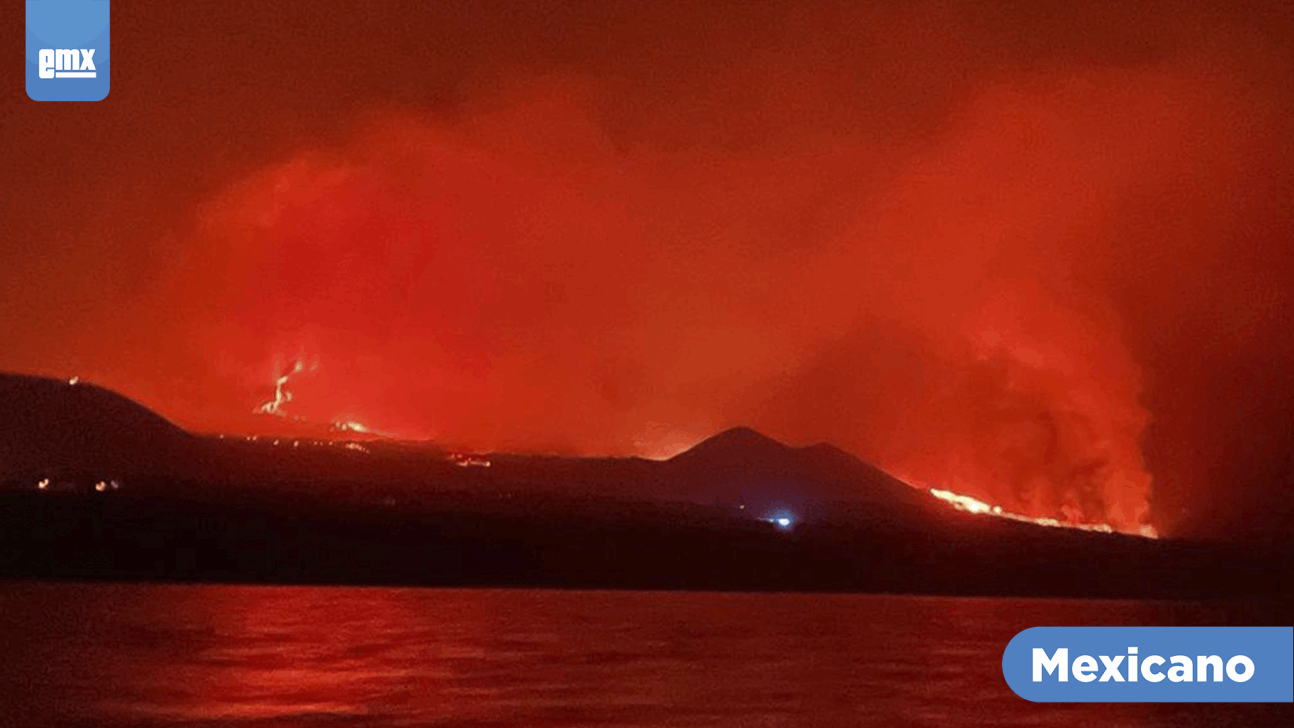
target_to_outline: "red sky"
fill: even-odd
[[[0,120],[7,142],[0,237],[0,369],[88,379],[126,393],[192,430],[254,432],[282,424],[251,411],[273,394],[273,378],[301,359],[287,411],[311,420],[355,419],[381,431],[477,448],[665,456],[723,427],[745,423],[793,444],[828,439],[918,484],[953,488],[1034,515],[1068,513],[1133,529],[1146,520],[1171,533],[1238,534],[1291,497],[1292,311],[1294,208],[1294,15],[1275,4],[1234,12],[1183,3],[1072,5],[1013,3],[826,4],[542,3],[523,9],[504,2],[429,11],[422,3],[225,3],[210,7],[114,3],[112,94],[100,104],[36,104],[11,83]]]

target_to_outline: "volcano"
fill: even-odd
[[[823,443],[804,447],[791,447],[747,427],[735,427],[712,436],[664,463],[665,480],[673,488],[666,495],[682,500],[744,505],[754,513],[761,514],[787,511],[797,514],[807,514],[823,504],[838,502],[865,504],[875,508],[913,507],[927,502],[924,494],[873,466],[831,445]]]
[[[0,576],[250,582],[879,591],[964,594],[1189,595],[1285,588],[1269,574],[1289,553],[1256,554],[1222,546],[1153,541],[1124,535],[1045,527],[963,508],[922,491],[827,443],[793,448],[744,426],[724,431],[665,462],[631,458],[578,458],[496,453],[449,453],[428,443],[194,436],[121,395],[85,383],[8,375],[0,377]],[[62,487],[56,496],[39,484],[131,478],[127,488]]]

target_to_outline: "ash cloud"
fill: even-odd
[[[134,341],[158,334],[141,349],[185,372],[187,399],[174,399],[137,359],[100,360],[105,382],[147,389],[175,420],[204,430],[256,427],[241,418],[277,375],[272,362],[303,354],[325,365],[294,387],[294,413],[330,422],[341,412],[387,431],[475,448],[663,456],[726,425],[748,424],[794,444],[829,439],[920,485],[947,487],[1030,515],[1187,531],[1191,511],[1219,501],[1217,476],[1237,451],[1209,421],[1275,423],[1283,399],[1215,386],[1234,365],[1269,392],[1282,391],[1291,352],[1270,343],[1288,335],[1291,160],[1290,17],[1277,10],[1242,13],[1176,4],[1050,6],[942,3],[890,9],[808,3],[708,10],[666,3],[649,17],[627,7],[589,12],[588,33],[497,15],[498,44],[469,33],[482,61],[437,57],[457,74],[427,103],[366,103],[338,110],[345,123],[312,138],[276,137],[273,161],[248,164],[193,195],[189,224],[145,258],[148,284],[126,295]],[[74,338],[88,352],[98,332]]]

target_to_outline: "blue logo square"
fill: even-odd
[[[35,101],[100,101],[108,95],[110,87],[109,0],[26,0],[26,87],[28,96]]]

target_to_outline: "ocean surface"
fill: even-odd
[[[0,726],[303,726],[646,726],[1162,726],[1167,727],[1294,726],[1290,705],[1052,705],[1028,703],[1008,691],[1000,672],[1001,651],[1015,632],[1037,625],[1244,624],[1271,618],[1260,606],[1240,604],[837,595],[718,594],[714,593],[59,584],[0,582]]]

